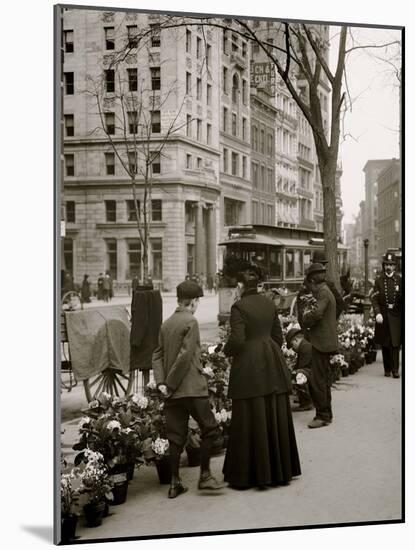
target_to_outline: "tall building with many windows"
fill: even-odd
[[[148,217],[149,231],[148,246],[149,270],[154,283],[170,291],[188,274],[213,275],[222,264],[217,243],[227,236],[229,226],[253,223],[322,230],[322,191],[310,128],[264,52],[235,31],[232,20],[225,20],[228,30],[194,24],[166,30],[160,27],[160,15],[154,14],[63,8],[63,95],[64,203],[66,207],[66,230],[63,242],[63,266],[79,283],[86,272],[94,283],[100,273],[109,270],[118,286],[129,285],[133,276],[142,274],[144,252],[137,225],[137,217]],[[260,29],[269,44],[282,40],[281,34],[273,34],[273,22],[250,22],[256,30]],[[267,74],[266,86],[257,86],[252,78],[254,67]],[[137,189],[134,197],[132,181]],[[328,103],[322,99],[323,110]]]
[[[380,263],[381,257],[384,251],[379,247],[378,222],[378,216],[379,212],[378,205],[378,178],[381,173],[390,163],[392,159],[372,159],[367,161],[363,169],[365,176],[365,186],[364,217],[362,229],[362,234],[363,240],[368,239],[369,243],[368,248],[369,266],[370,272],[380,267]]]
[[[64,191],[66,206],[66,235],[63,243],[65,268],[73,273],[75,281],[80,281],[85,272],[94,280],[103,270],[109,270],[118,284],[127,284],[142,268],[142,245],[138,236],[135,204],[128,170],[137,162],[137,197],[140,216],[146,181],[152,196],[147,202],[150,220],[149,251],[149,268],[153,281],[170,290],[189,272],[215,274],[220,201],[219,170],[220,151],[219,118],[220,88],[216,79],[220,71],[217,31],[213,29],[205,32],[195,26],[188,29],[180,28],[174,33],[158,29],[158,15],[67,9],[64,13],[64,153],[65,158]],[[150,24],[153,29],[147,48],[139,48],[136,39],[139,29]],[[128,46],[122,62],[116,63],[116,54],[124,46]],[[123,94],[127,100],[123,104],[119,98]],[[143,117],[136,114],[141,108]],[[150,177],[145,180],[146,168]]]
[[[385,253],[388,248],[402,248],[401,231],[401,166],[400,161],[393,158],[378,176],[378,216],[377,220],[378,242],[378,247],[381,254]]]

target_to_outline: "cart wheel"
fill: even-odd
[[[106,392],[113,396],[127,396],[132,392],[135,375],[135,370],[127,373],[119,370],[109,368],[104,370],[99,374],[84,381],[85,394],[88,402],[89,402],[97,398],[102,392]]]

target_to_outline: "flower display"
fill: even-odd
[[[210,378],[215,376],[214,372],[211,366],[209,365],[202,369],[203,375],[204,373],[207,377],[211,377]]]
[[[80,493],[79,490],[80,476],[80,472],[79,468],[73,468],[67,473],[61,473],[60,493],[61,505],[61,512],[62,516],[67,516],[76,515],[78,511],[78,505]],[[78,487],[75,487],[77,483]]]
[[[303,315],[311,312],[314,311],[317,306],[317,301],[315,297],[310,293],[306,293],[308,294],[301,294],[298,299],[299,299],[299,304],[302,309],[303,313]]]
[[[295,377],[295,380],[296,384],[301,385],[305,384],[308,380],[306,375],[302,372],[298,372]]]
[[[111,420],[107,425],[107,429],[110,431],[119,430],[121,430],[121,425],[119,421],[115,420]]]
[[[89,502],[99,502],[106,498],[109,500],[113,499],[112,489],[113,487],[103,455],[101,453],[86,449],[84,455],[83,468],[80,468],[80,472],[79,476],[80,480],[80,484],[79,493],[87,495]]]
[[[81,431],[89,425],[91,421],[91,418],[89,417],[83,416],[85,417],[82,417],[78,424],[78,428],[80,432]]]
[[[286,344],[287,343],[284,343],[281,348],[281,350],[286,361],[287,366],[292,373],[295,369],[297,358],[297,354],[292,348],[288,348]]]
[[[134,394],[131,399],[138,407],[142,409],[146,409],[148,407],[149,401],[147,397],[138,394]],[[154,388],[150,388],[148,389],[152,389]]]
[[[160,456],[164,456],[167,452],[169,448],[169,441],[166,439],[158,437],[155,441],[152,442],[151,446],[156,455]]]

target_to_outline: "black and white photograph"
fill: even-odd
[[[60,431],[58,540],[66,543],[117,539],[402,521],[402,330],[404,283],[402,276],[402,28],[196,14],[188,14],[58,5],[55,9],[57,119],[57,210],[59,214],[59,391]]]
[[[87,2],[39,6],[39,21],[48,17],[46,28],[36,22],[34,6],[21,9],[22,18],[10,16],[20,36],[29,36],[23,19],[30,19],[33,53],[8,50],[14,72],[27,72],[23,89],[8,68],[3,69],[16,107],[6,98],[3,105],[16,130],[6,132],[13,172],[5,177],[3,188],[14,188],[15,199],[3,199],[5,228],[16,243],[5,250],[3,293],[10,307],[3,378],[9,387],[3,423],[12,433],[3,435],[4,495],[19,524],[6,539],[10,549],[23,534],[22,547],[50,544],[116,548],[139,543],[143,548],[194,545],[323,548],[375,545],[381,550],[401,541],[411,517],[410,414],[411,355],[407,356],[406,318],[411,319],[410,248],[404,245],[411,219],[409,187],[413,154],[404,155],[410,129],[406,123],[408,50],[413,32],[402,9],[392,16],[393,6],[359,12],[359,3],[325,11],[322,3],[272,6],[229,3]],[[36,132],[24,143],[29,124]],[[48,148],[47,170],[40,151]]]

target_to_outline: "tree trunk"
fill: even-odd
[[[335,182],[337,163],[337,158],[330,158],[323,167],[319,166],[322,180],[324,213],[323,222],[323,227],[326,257],[328,261],[327,270],[327,277],[334,283],[338,290],[340,290],[340,282],[337,257],[337,220],[336,209]]]

